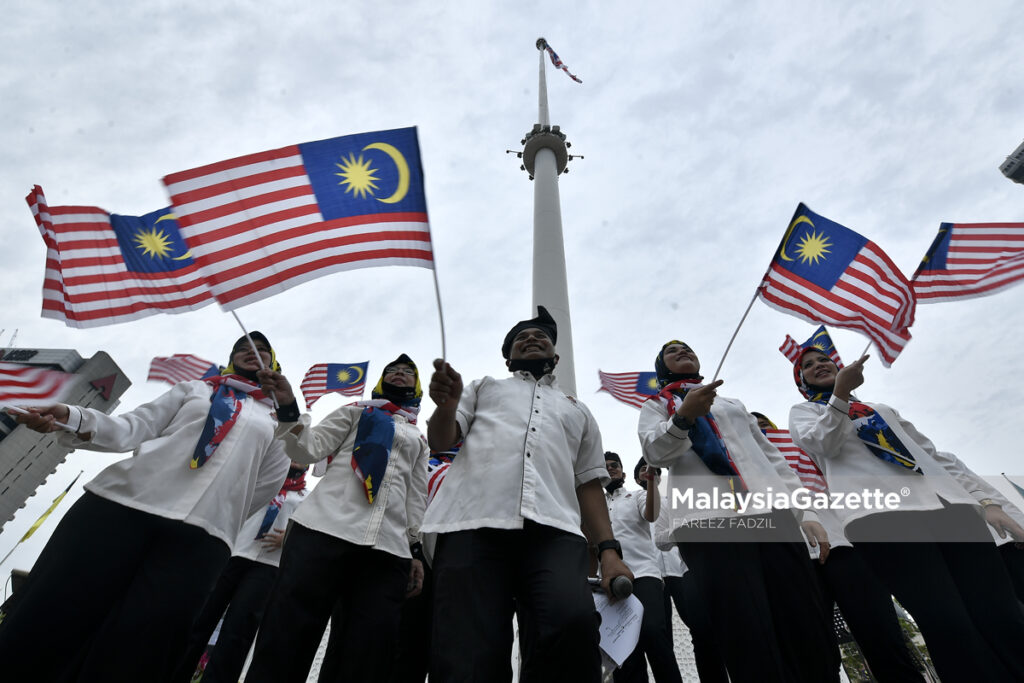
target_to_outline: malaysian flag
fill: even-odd
[[[813,348],[818,350],[829,357],[839,368],[843,368],[843,363],[824,325],[818,327],[809,339],[802,344],[798,344],[788,333],[785,340],[779,349],[793,364],[798,363],[805,349]]]
[[[48,406],[60,401],[76,377],[71,374],[39,367],[30,366],[14,363],[0,363],[0,405],[39,406]]]
[[[827,493],[828,489],[827,483],[821,471],[811,458],[793,442],[789,430],[773,429],[765,430],[765,435],[768,439],[784,456],[788,464],[798,475],[803,486],[809,490],[816,492]]]
[[[361,396],[365,386],[368,361],[360,363],[350,364],[341,364],[325,363],[312,366],[307,372],[301,383],[300,388],[305,400],[307,410],[311,409],[314,402],[327,393],[337,393],[347,396]]]
[[[763,278],[758,294],[767,304],[813,323],[824,323],[856,330],[868,336],[878,348],[883,364],[889,367],[910,340],[909,328],[914,321],[915,301],[911,285],[891,260],[878,246],[857,233],[811,211],[801,202]]]
[[[173,385],[183,381],[198,380],[219,374],[220,368],[214,363],[190,354],[175,354],[168,357],[156,357],[152,359],[147,380],[152,381],[163,381]]]
[[[975,224],[941,223],[939,232],[914,275],[912,285],[917,299],[925,303],[980,297],[998,292],[1024,279],[1024,223],[987,223]]]
[[[159,313],[178,313],[197,309],[214,301],[178,231],[177,223],[169,208],[138,217],[111,214],[99,208],[83,206],[48,206],[42,190],[37,184],[26,199],[32,211],[47,248],[46,269],[43,287],[42,316],[62,320],[69,326],[83,328],[128,321]]]
[[[416,128],[406,128],[327,139],[245,156],[170,175],[164,179],[185,238],[201,271],[206,277],[218,302],[227,311],[272,295],[299,284],[338,271],[372,266],[403,265],[434,268]]]
[[[599,391],[606,391],[619,401],[638,408],[649,398],[657,394],[659,390],[656,373],[652,372],[609,373],[598,370],[600,385]]]
[[[542,46],[547,52],[553,65],[562,70],[573,80],[578,83],[582,83],[582,80],[575,75],[571,73],[552,48],[544,40]]]

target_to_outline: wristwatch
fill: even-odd
[[[598,559],[604,551],[610,549],[615,551],[621,560],[623,556],[620,542],[614,539],[613,539],[600,542],[597,546],[598,550]]]
[[[674,413],[672,417],[672,421],[675,426],[684,431],[687,431],[693,427],[694,423],[687,418],[678,414],[679,413]]]

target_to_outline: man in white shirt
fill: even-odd
[[[499,381],[487,376],[464,387],[460,375],[441,359],[436,361],[429,392],[437,407],[428,424],[428,440],[433,451],[445,451],[462,439],[463,445],[425,515],[422,531],[439,534],[434,563],[435,580],[434,647],[430,679],[449,682],[511,680],[512,616],[518,614],[523,655],[520,681],[597,681],[600,677],[597,622],[587,578],[588,566],[587,544],[580,525],[598,549],[605,588],[617,575],[631,577],[613,535],[601,486],[607,480],[598,425],[584,404],[560,390],[552,373],[557,362],[555,322],[542,306],[537,317],[516,324],[506,336],[501,351],[513,376]]]
[[[645,471],[643,482],[645,488],[639,491],[627,491],[624,486],[625,478],[620,455],[609,451],[604,454],[607,472],[612,480],[605,485],[608,508],[614,534],[622,546],[624,560],[634,574],[633,593],[640,601],[644,609],[639,640],[634,650],[614,675],[616,683],[647,681],[647,664],[649,661],[656,683],[682,682],[673,648],[669,622],[665,613],[666,608],[658,551],[653,542],[651,524],[658,518],[661,506],[655,470]],[[640,477],[640,468],[646,464],[641,459],[635,472]]]

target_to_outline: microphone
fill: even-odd
[[[633,591],[633,585],[631,580],[627,576],[621,575],[616,577],[611,581],[610,588],[611,595],[616,599],[624,599],[631,595]]]

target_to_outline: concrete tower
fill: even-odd
[[[570,145],[558,126],[551,126],[548,108],[545,72],[545,49],[547,45],[543,37],[535,42],[539,52],[539,106],[538,121],[522,140],[523,148],[521,155],[523,166],[534,184],[533,311],[538,305],[545,306],[557,322],[558,330],[557,350],[560,361],[555,373],[562,388],[570,395],[577,395],[573,350],[573,345],[558,185],[558,176],[565,171],[570,158],[567,149]]]

